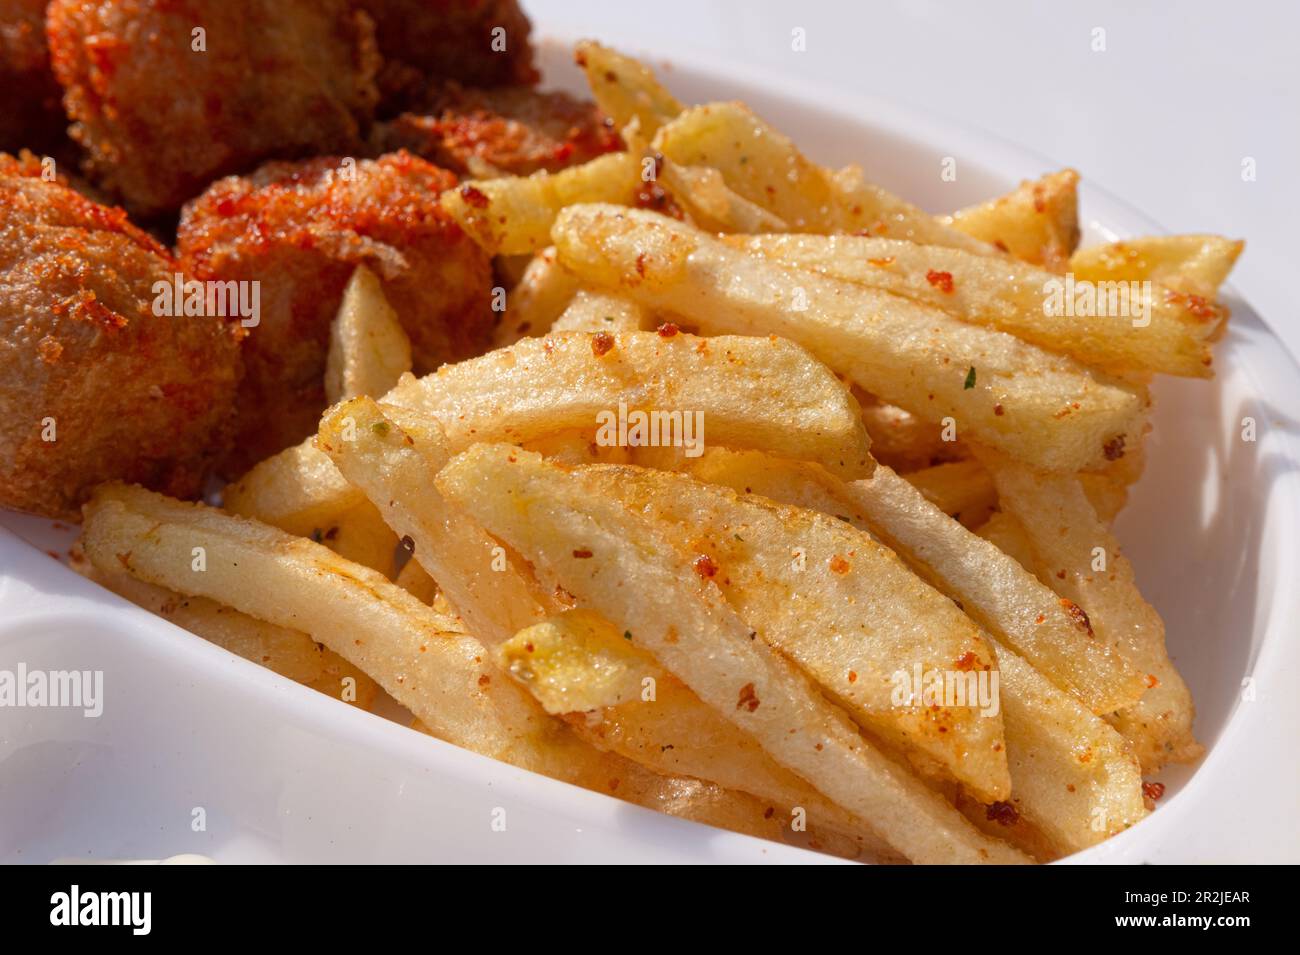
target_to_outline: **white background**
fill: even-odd
[[[1037,152],[1134,205],[1173,232],[1215,232],[1248,240],[1231,283],[1285,340],[1294,355],[1300,354],[1300,293],[1296,289],[1300,200],[1300,4],[1286,0],[1125,2],[900,0],[647,0],[524,0],[536,35],[588,36],[632,50],[697,62],[713,51],[770,71],[775,85],[786,75],[849,93],[859,90],[933,115],[962,121]],[[791,51],[791,30],[806,30],[807,52]],[[1257,181],[1242,181],[1242,158],[1256,159]],[[1093,29],[1105,29],[1106,51],[1093,53]]]

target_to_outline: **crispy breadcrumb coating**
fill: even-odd
[[[0,505],[76,522],[81,503],[96,483],[116,479],[137,483],[177,496],[195,495],[224,443],[240,369],[235,327],[220,318],[156,315],[154,283],[170,281],[177,266],[165,248],[128,222],[123,210],[95,204],[58,181],[42,179],[43,166],[34,156],[0,157],[0,335]]]
[[[120,197],[135,216],[148,217],[176,210],[218,176],[250,170],[268,158],[357,152],[368,133],[377,94],[374,78],[379,65],[370,19],[348,0],[106,0],[53,0],[48,10],[48,34],[54,72],[65,91],[65,107],[74,123],[71,134],[88,152],[87,171],[97,184]]]
[[[183,210],[177,247],[187,277],[260,282],[261,319],[244,344],[247,377],[239,399],[238,441],[228,471],[232,474],[315,432],[325,401],[323,381],[330,326],[355,265],[365,264],[379,275],[386,295],[412,340],[416,372],[428,372],[444,362],[476,354],[486,347],[493,326],[491,261],[438,206],[438,195],[458,181],[451,173],[401,151],[372,161],[329,158],[267,164],[251,176],[221,179]]]

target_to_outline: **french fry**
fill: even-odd
[[[946,429],[941,425],[923,419],[897,406],[886,404],[856,387],[852,389],[862,408],[863,422],[872,443],[873,457],[900,472],[911,471],[947,461],[966,458],[967,454],[962,444],[956,440],[956,428]],[[943,440],[946,432],[950,432],[954,440]]]
[[[852,840],[857,850],[881,862],[894,855],[864,823],[828,801],[802,780],[773,761],[754,740],[700,701],[682,682],[663,669],[647,651],[633,645],[613,624],[591,611],[570,610],[524,630],[496,649],[497,662],[554,715],[566,716],[584,738],[662,774],[698,777],[766,800],[788,813],[802,811],[812,829],[820,834],[829,831]]]
[[[996,493],[991,479],[978,461],[968,460],[948,462],[908,473],[902,476],[942,512],[958,520],[966,527],[979,526],[988,518],[996,505]]]
[[[1192,761],[1203,751],[1192,735],[1194,708],[1189,690],[1167,655],[1163,622],[1156,610],[1142,598],[1134,582],[1133,571],[1113,535],[1096,516],[1076,477],[1040,474],[997,455],[981,452],[982,459],[993,475],[1003,509],[1015,517],[1028,538],[1038,574],[1063,596],[1083,608],[1099,640],[1115,650],[1146,679],[1147,689],[1137,703],[1118,712],[1113,720],[1119,732],[1132,744],[1145,774],[1153,773],[1167,763]]]
[[[1023,568],[942,512],[905,480],[881,465],[870,480],[843,484],[795,463],[775,461],[757,452],[736,452],[714,449],[691,469],[697,478],[785,502],[814,507],[871,531],[993,635],[1027,658],[1060,688],[1074,694],[1098,714],[1134,703],[1144,691],[1141,675],[1126,664],[1120,655],[1095,641],[1078,609],[1064,601]]]
[[[521,338],[545,334],[564,311],[581,287],[576,277],[559,266],[554,248],[548,247],[537,253],[531,260],[518,284],[508,293],[506,310],[501,323],[493,334],[495,347],[511,346]]]
[[[382,395],[395,386],[400,376],[412,368],[411,344],[395,312],[385,298],[378,278],[363,264],[354,269],[331,329],[325,376],[326,399],[331,403],[358,395]]]
[[[238,480],[226,486],[223,493],[223,507],[232,514],[255,519],[295,535],[307,537],[320,536],[344,513],[365,503],[365,496],[348,483],[329,460],[308,440],[262,460]]]
[[[1033,265],[958,250],[862,236],[771,235],[729,238],[728,244],[788,266],[814,271],[827,277],[893,293],[940,309],[963,321],[996,328],[1052,351],[1070,355],[1083,363],[1119,372],[1161,372],[1191,377],[1209,377],[1210,347],[1228,316],[1224,308],[1157,289],[1096,298],[1095,307],[1077,308],[1069,287],[1059,275]],[[1075,274],[1076,280],[1108,278]]]
[[[1139,766],[1130,746],[1112,727],[1058,688],[1018,655],[998,644],[1008,765],[1012,783],[1011,804],[1046,836],[1061,855],[1092,846],[1140,821],[1146,814]]]
[[[604,446],[597,443],[595,429],[572,429],[551,434],[522,442],[521,446],[528,450],[535,451],[552,460],[570,466],[599,463],[633,463],[634,453],[640,449]]]
[[[1078,173],[1069,168],[1032,181],[1026,181],[1009,194],[956,212],[947,220],[953,228],[1008,252],[1017,259],[1057,272],[1064,272],[1080,237],[1077,204]]]
[[[868,392],[936,423],[948,417],[961,433],[1045,468],[1074,471],[1102,465],[1140,433],[1149,400],[1143,389],[1096,372],[1065,356],[1053,355],[1006,334],[960,322],[938,310],[885,293],[778,266],[735,250],[681,223],[646,211],[594,205],[569,207],[559,216],[553,233],[561,263],[589,282],[622,292],[653,311],[677,313],[707,333],[771,334],[790,338]]]
[[[796,344],[773,338],[722,336],[706,339],[669,330],[662,334],[639,332],[600,336],[576,333],[521,340],[513,346],[443,368],[420,379],[406,378],[384,401],[438,418],[454,450],[474,441],[525,441],[573,428],[596,428],[602,444],[629,446],[636,436],[633,412],[646,412],[638,440],[647,444],[663,443],[665,429],[676,432],[682,443],[765,448],[775,455],[817,462],[831,472],[851,477],[868,475],[873,464],[857,404],[832,374]],[[708,433],[685,433],[701,419]],[[620,403],[626,406],[626,429],[618,422]]]
[[[837,473],[863,474],[871,469],[869,443],[854,401],[828,371],[791,343],[768,339],[721,337],[706,341],[684,334],[633,333],[610,337],[610,351],[597,355],[592,336],[573,333],[540,339],[529,339],[417,379],[406,375],[384,401],[438,418],[456,451],[474,440],[528,442],[564,431],[599,429],[604,416],[615,416],[622,402],[632,412],[662,412],[646,421],[661,435],[679,411],[684,438],[687,412],[706,422],[711,444],[762,447],[816,461]],[[227,508],[307,537],[365,499],[309,441],[266,459],[227,490]],[[622,443],[616,429],[607,430],[611,446]],[[774,396],[773,381],[783,382]]]
[[[376,505],[389,527],[413,543],[413,556],[446,595],[470,633],[492,647],[545,617],[548,605],[516,563],[478,524],[446,503],[428,484],[450,457],[449,442],[435,419],[403,412],[399,407],[382,408],[369,398],[360,398],[332,407],[322,419],[317,443],[344,475]]]
[[[987,522],[978,529],[977,534],[1014,560],[1031,573],[1036,573],[1033,553],[1024,531],[1017,520],[1009,513],[1000,511],[994,513]]]
[[[621,296],[599,291],[579,290],[573,297],[564,311],[551,326],[550,331],[557,334],[566,332],[613,333],[636,331],[648,331],[653,328],[651,315],[635,303]]]
[[[1212,302],[1244,247],[1244,242],[1215,235],[1177,235],[1134,238],[1079,250],[1070,258],[1070,270],[1079,279],[1094,281],[1149,281],[1187,296],[1196,296]]]
[[[911,759],[925,774],[958,780],[988,801],[1005,798],[1008,790],[1000,720],[969,701],[954,706],[899,702],[898,674],[993,670],[997,661],[975,626],[951,604],[907,571],[888,550],[842,522],[821,514],[750,498],[676,474],[616,467],[580,468],[574,479],[595,493],[660,520],[680,534],[705,567],[711,568],[722,594],[769,645],[796,664],[864,727]]]
[[[622,129],[635,119],[643,136],[652,137],[660,126],[676,117],[684,108],[662,85],[648,66],[594,41],[584,40],[575,45],[575,60],[584,71],[594,99],[604,114],[612,120],[616,128]]]
[[[660,128],[652,141],[655,149],[680,166],[717,168],[729,189],[781,219],[792,231],[825,233],[867,230],[897,238],[994,253],[993,249],[947,226],[898,197],[864,181],[858,169],[836,174],[807,160],[791,140],[763,122],[741,103],[707,103],[687,110]]]
[[[383,518],[371,502],[364,501],[344,512],[335,520],[314,531],[312,537],[346,559],[378,571],[391,579],[396,575],[398,539],[384,522]]]
[[[786,662],[752,637],[753,630],[731,610],[713,582],[701,578],[687,555],[671,545],[660,527],[617,502],[592,495],[572,473],[546,463],[540,456],[506,446],[479,445],[453,459],[435,480],[440,491],[588,607],[625,629],[702,700],[741,729],[754,734],[769,754],[852,814],[867,820],[892,847],[916,862],[1025,862],[1024,855],[977,832],[958,812],[861,737],[840,710],[826,701]]]
[[[1133,824],[1144,815],[1139,767],[1129,745],[1109,726],[1075,698],[1090,699],[1097,712],[1141,696],[1144,682],[1117,657],[1080,638],[1078,623],[1049,589],[992,548],[972,544],[971,535],[925,502],[897,476],[880,466],[871,479],[843,487],[797,463],[772,461],[759,453],[713,450],[692,469],[698,477],[802,506],[813,506],[876,532],[917,570],[993,632],[1024,645],[1040,663],[1041,673],[1001,642],[996,641],[1010,786],[1010,805],[1029,818],[1058,855],[1085,848]]]
[[[495,671],[479,641],[453,630],[450,623],[378,573],[344,559],[312,541],[202,505],[179,502],[132,486],[102,484],[84,510],[84,552],[97,567],[118,567],[150,583],[193,596],[206,597],[264,621],[304,632],[371,676],[398,701],[449,742],[531,768],[548,765],[546,737],[554,729],[538,705],[510,681],[492,678]],[[202,553],[202,571],[196,568],[196,548]]]
[[[556,215],[565,206],[583,202],[604,202],[632,205],[642,184],[640,157],[625,152],[603,154],[583,164],[555,173],[541,171],[526,177],[513,176],[469,181],[442,194],[440,201],[442,207],[479,246],[492,255],[512,255],[539,251],[549,244],[549,232]]]
[[[368,709],[378,693],[378,686],[369,676],[334,652],[317,643],[306,633],[268,623],[206,598],[186,595],[141,580],[119,569],[96,566],[81,554],[69,563],[77,572],[143,608],[234,654],[326,695],[363,709]]]

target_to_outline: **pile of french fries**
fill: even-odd
[[[1056,173],[979,207],[937,218],[866,180],[860,169],[825,169],[740,103],[681,105],[643,64],[589,41],[576,51],[597,102],[622,131],[627,149],[559,173],[469,182],[442,198],[466,232],[516,274],[493,352],[414,378],[408,343],[375,275],[358,267],[335,324],[326,386],[332,402],[314,438],[272,457],[226,488],[222,510],[120,485],[102,486],[86,509],[79,567],[125,597],[238,654],[363,708],[385,694],[406,708],[419,729],[459,746],[674,815],[865,861],[929,863],[1019,863],[1056,860],[1127,829],[1153,810],[1162,766],[1197,759],[1191,695],[1166,652],[1162,620],[1140,593],[1110,526],[1142,470],[1153,373],[1206,377],[1228,313],[1215,297],[1242,245],[1212,236],[1152,237],[1079,252],[1075,173]],[[1143,283],[1142,320],[1045,310],[1045,289],[1069,274],[1074,281]]]

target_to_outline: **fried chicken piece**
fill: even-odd
[[[530,23],[516,0],[360,0],[360,5],[374,21],[378,47],[384,61],[378,82],[382,96],[381,115],[390,116],[409,109],[423,97],[425,89],[438,81],[451,80],[472,86],[526,85],[536,83],[539,77],[533,61],[533,50],[529,41]]]
[[[358,151],[368,133],[377,94],[378,59],[370,20],[348,0],[100,0],[52,0],[47,16],[53,71],[66,91],[65,106],[73,121],[72,135],[88,152],[87,170],[100,185],[121,197],[133,214],[144,218],[176,210],[218,176],[250,170],[266,159]]]
[[[444,362],[474,355],[486,348],[493,324],[491,261],[438,206],[438,195],[457,182],[455,175],[402,151],[373,160],[352,161],[333,158],[267,164],[251,176],[219,180],[183,210],[177,244],[186,274],[197,279],[246,280],[260,282],[261,323],[251,330],[244,347],[247,378],[239,400],[238,439],[227,470],[233,476],[262,458],[314,433],[326,402],[323,382],[331,323],[355,265],[365,264],[381,278],[384,292],[411,339],[416,373],[431,371]]]
[[[0,154],[0,313],[0,505],[78,522],[80,505],[95,484],[118,478],[178,496],[194,496],[223,444],[240,371],[236,327],[219,318],[157,315],[155,283],[170,283],[178,267],[165,248],[128,222],[124,210],[97,205],[58,181],[43,180],[41,162],[29,153],[18,159]]]
[[[376,124],[374,141],[381,152],[405,148],[444,167],[475,177],[502,174],[527,175],[540,170],[553,172],[623,148],[617,132],[594,104],[559,92],[544,93],[522,86],[470,89],[453,82],[442,85],[418,111],[405,113],[392,121]]]
[[[61,103],[62,92],[51,70],[45,34],[45,11],[48,0],[0,0],[0,151],[15,152],[24,148],[46,153],[59,152],[68,144],[66,137],[67,122]]]

